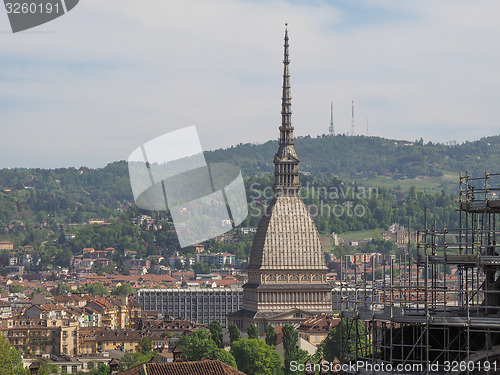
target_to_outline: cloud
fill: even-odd
[[[394,138],[440,141],[476,139],[498,133],[499,115],[496,100],[500,95],[500,74],[497,68],[500,51],[493,40],[500,30],[496,17],[500,7],[495,1],[415,1],[376,1],[324,1],[307,2],[223,0],[206,1],[109,0],[82,2],[70,13],[29,33],[0,33],[0,128],[4,142],[0,150],[0,167],[102,166],[111,161],[123,159],[140,144],[175,129],[196,124],[205,149],[225,147],[243,142],[261,142],[278,137],[282,72],[282,50],[284,23],[289,22],[293,121],[297,135],[316,135],[328,132],[330,101],[334,101],[335,125],[337,132],[350,131],[351,99],[355,101],[355,120],[358,133],[364,133],[369,118],[370,134]],[[0,29],[8,30],[7,17],[3,13],[0,17]]]

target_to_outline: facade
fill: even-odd
[[[205,288],[195,287],[193,288],[155,289],[140,289],[137,293],[137,301],[141,306],[143,310],[155,310],[166,316],[170,316],[174,318],[183,318],[195,321],[207,326],[214,320],[221,321],[222,327],[226,328],[228,324],[227,319],[227,314],[238,311],[243,305],[243,290],[241,287],[227,288]]]
[[[320,313],[332,313],[331,288],[327,282],[327,268],[317,228],[306,206],[300,197],[299,168],[300,160],[294,148],[293,128],[291,122],[291,92],[290,87],[288,34],[285,30],[284,49],[284,66],[282,104],[279,148],[274,158],[275,173],[274,197],[267,209],[258,227],[251,250],[248,270],[248,283],[244,285],[244,296],[243,309],[229,317],[230,321],[236,323],[241,330],[246,330],[250,323],[255,323],[262,333],[268,324],[279,325],[290,323],[298,323],[305,319]]]
[[[297,331],[298,331],[299,336],[315,346],[320,345],[326,338],[331,330],[337,326],[340,321],[340,317],[332,315],[325,314],[321,314],[308,319],[301,323]]]
[[[389,241],[394,242],[398,248],[403,248],[407,247],[409,242],[416,242],[417,238],[417,232],[409,232],[404,226],[394,223],[388,228],[390,229],[386,232],[382,232],[382,238]]]
[[[9,251],[13,250],[13,243],[9,241],[0,241],[0,250],[9,250]]]
[[[226,253],[216,253],[212,254],[196,254],[196,261],[210,264],[215,266],[219,268],[221,267],[233,265],[235,262],[236,258],[234,254]]]
[[[135,329],[117,329],[93,328],[82,328],[80,331],[80,344],[82,355],[96,354],[103,351],[108,352],[111,350],[120,350],[127,353],[131,353],[135,352],[140,340],[143,336],[143,332]]]
[[[75,356],[79,354],[79,327],[78,322],[70,319],[42,319],[15,318],[3,320],[1,330],[13,347],[15,347],[22,355],[38,355],[43,354],[66,355]]]

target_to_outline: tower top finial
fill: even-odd
[[[275,177],[274,192],[279,191],[283,193],[296,195],[300,190],[298,165],[300,161],[294,148],[293,127],[291,121],[291,98],[290,77],[289,66],[290,62],[289,57],[289,40],[287,30],[285,30],[284,43],[284,57],[283,61],[284,67],[283,76],[282,99],[282,108],[281,112],[282,118],[282,122],[280,128],[280,137],[279,148],[274,160],[275,168]]]

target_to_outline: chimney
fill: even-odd
[[[40,366],[40,363],[38,362],[34,362],[29,366],[30,374],[33,375],[38,375]]]
[[[110,370],[110,374],[113,375],[118,374],[118,372],[119,360],[116,358],[112,358],[108,364],[109,364]]]
[[[182,362],[182,352],[177,346],[175,347],[174,348],[172,352],[173,354],[173,362]]]

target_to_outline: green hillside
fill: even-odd
[[[389,179],[395,181],[416,180],[408,183],[400,182],[395,184],[412,185],[424,188],[451,184],[461,172],[471,171],[478,173],[497,170],[500,163],[500,136],[493,136],[462,144],[450,145],[394,140],[375,137],[337,135],[313,138],[309,137],[300,137],[295,140],[296,149],[301,159],[301,170],[312,175],[316,178],[329,178],[336,176],[348,180],[359,180],[377,186],[387,185]],[[278,145],[277,141],[270,141],[260,145],[242,144],[230,148],[207,152],[207,160],[214,162],[231,162],[239,165],[247,176],[273,172],[272,161]],[[390,187],[396,185],[391,182]]]

